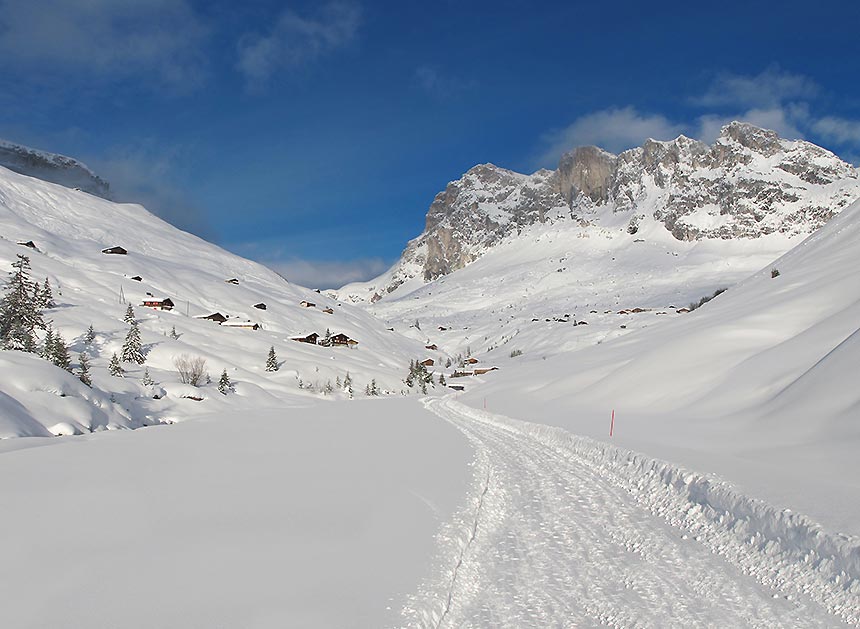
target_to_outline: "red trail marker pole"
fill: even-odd
[[[611,415],[611,421],[609,435],[611,437],[613,436],[615,412],[613,408]]]

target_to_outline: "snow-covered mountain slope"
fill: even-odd
[[[637,236],[655,225],[679,241],[754,239],[776,233],[791,236],[807,236],[860,195],[860,183],[856,169],[830,152],[807,142],[781,139],[775,132],[736,122],[726,126],[712,146],[682,136],[670,142],[647,141],[642,147],[629,150],[617,156],[595,147],[580,147],[562,156],[556,171],[542,170],[528,176],[487,164],[476,166],[437,195],[429,209],[424,232],[408,244],[398,263],[371,282],[346,285],[336,293],[340,298],[357,302],[397,299],[417,287],[465,267],[537,225],[600,230],[620,228]]]
[[[88,167],[76,159],[32,148],[0,139],[0,165],[15,172],[62,185],[69,188],[75,188],[106,199],[110,198],[110,186],[106,181],[97,175]]]
[[[751,494],[807,513],[833,530],[860,535],[860,463],[856,455],[860,439],[860,389],[856,386],[860,309],[860,285],[855,274],[860,262],[860,202],[856,202],[788,253],[693,312],[575,352],[544,356],[520,344],[525,354],[511,360],[495,355],[503,369],[482,377],[484,383],[466,396],[477,406],[488,400],[491,407],[521,418],[561,425],[576,433],[607,439],[612,408],[617,411],[613,440],[626,447],[723,475]]]
[[[0,168],[0,268],[5,277],[18,253],[30,256],[34,280],[49,278],[58,305],[44,313],[71,346],[73,363],[84,350],[92,357],[95,389],[90,390],[48,363],[17,352],[0,352],[4,373],[15,374],[0,381],[0,437],[65,433],[174,421],[220,408],[300,405],[310,396],[325,394],[349,373],[357,393],[375,378],[380,388],[399,391],[406,366],[423,349],[416,335],[413,339],[388,330],[369,313],[292,284],[263,266],[234,255],[163,222],[138,205],[118,204]],[[143,366],[125,364],[128,378],[111,377],[105,369],[113,352],[119,353],[129,326],[123,320],[127,301],[134,305],[148,359]],[[199,388],[179,383],[173,359],[182,354],[204,358],[214,383]],[[297,343],[289,337],[317,332],[322,338],[327,329],[359,341],[353,349]],[[216,312],[229,316],[229,322],[251,321],[263,327],[257,330],[230,327],[197,317]],[[221,396],[214,386],[224,368],[237,388],[235,394]],[[145,299],[170,298],[176,305],[171,312],[140,306]],[[264,372],[268,349],[273,346],[281,363],[280,371]],[[140,382],[145,366],[158,385],[147,387]],[[88,345],[83,336],[91,324],[96,332],[95,342]],[[128,251],[125,255],[101,253],[103,249],[118,246]],[[302,300],[315,303],[315,307],[301,307]],[[178,339],[169,335],[175,326]],[[32,242],[35,249],[20,243]]]

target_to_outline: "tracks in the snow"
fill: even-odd
[[[476,486],[471,521],[455,562],[443,608],[433,624],[438,627],[481,626],[493,627],[600,626],[630,627],[661,626],[827,627],[857,621],[856,580],[849,573],[841,586],[825,568],[795,561],[792,549],[784,550],[776,541],[756,539],[757,531],[742,528],[740,516],[718,513],[707,501],[707,493],[687,477],[681,488],[672,474],[629,454],[555,430],[494,416],[445,399],[428,399],[425,406],[461,430],[480,453],[486,483]]]

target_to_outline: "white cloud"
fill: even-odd
[[[782,103],[800,100],[808,100],[815,97],[819,90],[817,84],[808,77],[783,71],[779,67],[773,66],[754,76],[750,76],[726,73],[717,76],[704,94],[691,100],[696,104],[707,107],[729,106],[739,108],[771,110]]]
[[[323,289],[332,288],[338,288],[348,283],[372,279],[387,270],[391,265],[379,258],[365,258],[346,261],[336,261],[330,260],[322,261],[293,258],[288,260],[274,261],[261,260],[262,263],[279,273],[291,282],[304,286]]]
[[[355,39],[361,22],[361,10],[358,5],[348,2],[336,1],[323,5],[315,15],[306,17],[289,10],[282,13],[267,34],[249,34],[242,38],[238,45],[238,68],[252,85],[261,85],[278,71],[303,65],[329,52],[347,45]]]
[[[842,144],[849,144],[860,145],[860,121],[856,120],[851,120],[834,116],[826,116],[816,121],[811,125],[814,132],[827,139]]]
[[[595,145],[613,152],[618,152],[641,144],[648,138],[663,140],[673,139],[684,131],[683,125],[675,124],[660,114],[643,114],[630,106],[622,108],[612,108],[591,113],[578,118],[565,128],[545,134],[541,140],[545,148],[537,160],[537,166],[555,167],[560,156],[575,147],[586,145]]]
[[[204,74],[205,60],[202,47],[208,35],[208,30],[187,0],[42,0],[35,2],[16,0],[0,0],[0,51],[7,63],[24,69],[33,68],[59,74],[68,82],[70,71],[78,78],[90,80],[105,78],[150,76],[160,83],[179,89],[197,85]]]

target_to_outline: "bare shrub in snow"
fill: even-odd
[[[206,360],[201,357],[193,357],[186,354],[182,354],[174,358],[174,366],[176,367],[180,380],[184,384],[189,384],[193,386],[199,386],[208,376],[206,369]]]

